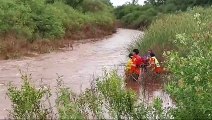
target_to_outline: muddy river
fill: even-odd
[[[87,88],[89,88],[91,80],[103,74],[102,69],[111,69],[115,66],[119,66],[121,64],[126,62],[126,57],[127,53],[126,49],[130,43],[134,40],[139,36],[142,36],[142,32],[134,30],[122,29],[118,29],[117,33],[102,40],[94,42],[80,43],[74,45],[73,50],[69,51],[69,50],[61,52],[53,52],[49,54],[44,54],[37,57],[20,59],[21,60],[14,60],[0,61],[0,108],[0,119],[5,118],[8,113],[7,111],[10,107],[10,101],[6,96],[7,86],[8,82],[12,82],[16,85],[20,86],[21,82],[19,69],[27,73],[32,74],[32,78],[34,82],[38,84],[42,79],[43,83],[51,86],[52,87],[56,86],[58,75],[61,76],[66,85],[71,88],[74,92],[79,93]],[[160,86],[158,87],[152,87],[150,84],[149,88],[149,92],[147,88],[147,91],[149,96],[148,99],[158,96],[164,99],[164,104],[170,104],[171,101],[168,95],[164,93]],[[140,91],[140,86],[136,83],[131,83],[127,85],[136,91]],[[121,66],[120,72],[124,70]]]

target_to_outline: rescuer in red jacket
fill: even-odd
[[[139,54],[139,50],[138,49],[134,49],[133,51],[132,64],[131,69],[133,78],[136,80],[138,80],[138,78],[141,73],[141,69],[140,69],[142,64],[144,64],[144,60],[143,59]]]

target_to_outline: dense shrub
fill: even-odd
[[[31,13],[30,15],[31,10],[29,6],[28,5],[26,6],[22,4],[17,5],[13,0],[1,0],[0,9],[0,30],[1,36],[7,36],[7,34],[18,34],[23,35],[28,38],[32,36],[33,30],[34,25],[31,18]],[[26,25],[27,23],[27,27]]]
[[[45,4],[43,0],[39,0],[35,1],[34,0],[30,1],[23,1],[19,0],[19,1],[10,0],[6,2],[5,0],[1,0],[1,6],[2,10],[1,10],[3,14],[1,14],[1,21],[4,22],[3,26],[2,26],[0,32],[1,30],[2,35],[9,34],[11,34],[17,37],[21,37],[26,38],[31,40],[33,39],[37,39],[38,37],[43,38],[53,38],[60,37],[64,35],[64,29],[62,25],[62,23],[58,16],[55,15],[53,11],[56,11],[53,9]]]
[[[23,83],[20,90],[12,85],[9,86],[8,91],[8,95],[12,103],[12,109],[10,113],[12,119],[75,119],[152,119],[167,119],[168,117],[163,112],[162,106],[162,102],[160,99],[156,99],[153,103],[148,106],[141,102],[137,97],[134,91],[126,90],[124,85],[124,81],[122,77],[118,75],[116,71],[109,72],[111,73],[106,73],[103,77],[96,80],[92,82],[90,89],[87,89],[82,93],[78,95],[74,94],[67,86],[65,86],[60,77],[57,79],[58,83],[56,88],[56,106],[51,106],[52,103],[50,101],[51,96],[50,91],[47,87],[43,86],[35,88],[29,76],[25,75],[22,78],[24,82]],[[57,111],[53,111],[56,107]],[[53,93],[52,96],[55,96]]]
[[[177,34],[173,42],[176,46],[178,50],[177,51],[173,51],[167,54],[167,66],[173,73],[170,78],[170,83],[167,87],[167,91],[175,98],[178,108],[172,112],[175,118],[185,119],[189,118],[190,119],[212,119],[212,104],[211,102],[212,94],[210,94],[212,91],[212,80],[211,82],[212,76],[212,56],[211,58],[212,52],[212,46],[211,48],[212,41],[212,37],[210,33],[212,32],[211,25],[212,16],[211,14],[211,9],[203,11],[201,9],[194,12],[196,12],[193,17],[196,24],[192,24],[197,27],[193,32],[187,33],[181,33]]]
[[[10,99],[12,103],[12,110],[11,110],[9,115],[11,118],[18,119],[46,119],[50,118],[48,116],[50,113],[49,108],[45,108],[43,99],[45,99],[46,95],[48,98],[49,94],[49,92],[43,85],[41,88],[37,89],[30,83],[31,81],[31,76],[29,75],[22,75],[23,85],[22,84],[21,89],[19,89],[11,84],[10,85],[8,89],[8,96]]]
[[[211,30],[212,18],[211,11],[212,13],[212,8],[195,8],[186,12],[181,12],[175,15],[166,15],[159,19],[154,22],[146,32],[143,38],[137,41],[133,47],[138,47],[144,54],[148,49],[152,49],[156,53],[157,57],[162,58],[164,51],[167,51],[165,55],[165,64],[167,68],[172,74],[166,77],[169,81],[166,88],[176,103],[176,109],[173,109],[172,112],[173,117],[177,119],[211,119],[212,107],[211,101],[212,95],[211,97],[212,83],[211,78],[212,74],[211,70],[212,66],[211,59],[211,53],[212,49],[211,47],[212,41]]]
[[[0,0],[1,4],[0,5],[0,32],[2,37],[6,37],[7,35],[11,35],[15,37],[19,37],[29,39],[27,40],[33,41],[37,39],[41,39],[46,38],[51,39],[60,38],[64,36],[66,31],[70,29],[77,31],[89,24],[98,26],[99,24],[103,26],[112,26],[113,22],[113,18],[112,13],[108,10],[109,6],[106,1],[81,0],[69,1],[57,0],[53,1],[39,0]],[[92,16],[88,13],[84,14],[73,6],[80,6],[84,12],[92,12]],[[104,21],[104,24],[100,18],[104,13],[106,19],[111,21]]]
[[[89,0],[84,0],[81,7],[82,7],[82,11],[85,12],[98,12],[103,10],[106,9],[106,4],[103,3],[103,2],[96,0],[91,0],[93,1]]]

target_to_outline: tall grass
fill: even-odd
[[[149,49],[152,49],[156,54],[159,59],[160,57],[160,60],[163,60],[162,56],[163,52],[164,51],[168,50],[172,50],[176,48],[176,45],[171,42],[175,40],[176,33],[177,34],[183,33],[187,34],[191,34],[195,32],[198,28],[198,27],[194,18],[194,14],[196,13],[200,13],[202,15],[201,17],[202,21],[209,25],[210,23],[211,25],[210,20],[212,19],[210,13],[212,11],[211,7],[210,9],[198,8],[194,8],[194,9],[187,12],[180,12],[176,14],[172,14],[161,16],[161,18],[156,20],[155,22],[150,25],[149,29],[145,31],[145,33],[144,37],[141,38],[136,41],[131,47],[135,48],[139,48],[141,50],[142,54],[146,53]]]
[[[210,93],[212,89],[211,72],[212,65],[211,61],[212,41],[211,31],[212,18],[211,11],[212,13],[212,8],[194,8],[194,9],[184,12],[173,15],[167,15],[153,23],[147,31],[143,38],[139,39],[134,45],[140,49],[144,54],[148,49],[152,49],[161,60],[163,59],[167,68],[172,74],[167,77],[168,81],[166,88],[167,91],[172,97],[175,100],[177,108],[172,110],[172,114],[174,118],[179,119],[211,119],[212,108],[211,99],[212,97]]]

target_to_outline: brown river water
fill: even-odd
[[[10,101],[6,96],[7,86],[6,86],[9,82],[13,82],[13,84],[20,86],[21,82],[19,69],[25,72],[32,74],[33,81],[38,85],[42,78],[43,83],[49,85],[53,88],[57,84],[56,80],[58,77],[58,75],[62,75],[62,78],[66,86],[70,87],[74,92],[79,93],[85,89],[90,87],[90,84],[94,77],[102,76],[103,72],[103,68],[109,70],[114,68],[114,67],[126,62],[127,58],[127,48],[130,43],[138,37],[143,35],[143,33],[139,31],[135,30],[123,29],[118,29],[117,33],[109,37],[99,41],[83,43],[79,44],[75,44],[72,51],[57,52],[53,52],[49,54],[44,54],[37,57],[20,59],[21,60],[14,60],[0,61],[0,109],[0,119],[7,117],[8,112],[7,109],[10,109]],[[171,105],[172,102],[168,95],[162,90],[160,84],[153,84],[154,85],[149,85],[146,91],[148,94],[148,100],[152,99],[155,97],[160,97],[163,101],[164,106]],[[135,82],[130,82],[127,86],[134,90],[139,94],[142,89],[140,85]],[[123,73],[124,70],[122,66],[120,70]]]

